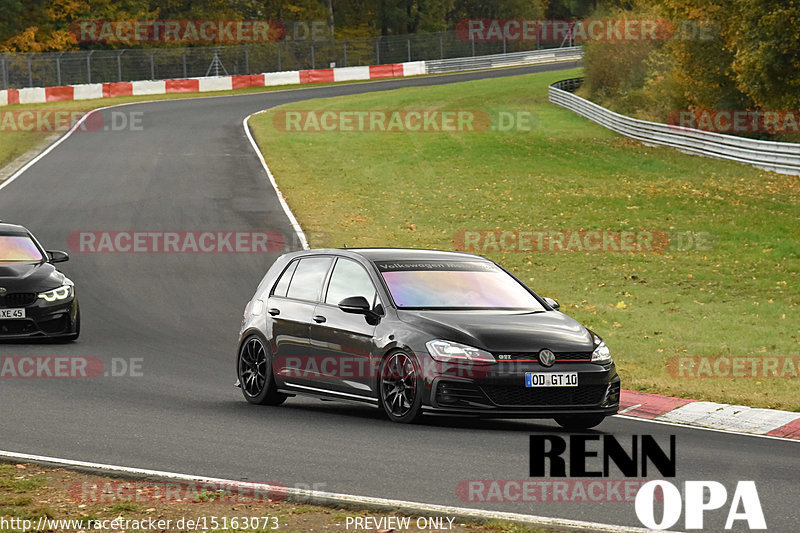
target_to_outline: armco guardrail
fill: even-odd
[[[426,72],[431,74],[497,68],[526,65],[539,63],[561,61],[576,61],[582,59],[582,50],[580,46],[572,47],[545,49],[511,53],[437,60],[425,60]]]
[[[800,144],[758,140],[670,125],[639,120],[616,113],[572,93],[582,83],[582,77],[557,82],[549,87],[549,100],[605,127],[625,136],[639,140],[645,144],[670,146],[686,153],[745,163],[763,169],[790,175],[800,175]]]

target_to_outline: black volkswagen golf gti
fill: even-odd
[[[520,418],[552,418],[563,427],[591,428],[619,410],[620,381],[606,343],[597,335],[560,311],[555,300],[541,297],[499,265],[476,255],[441,251],[388,249],[321,249],[288,253],[280,257],[267,272],[244,312],[237,358],[238,385],[250,403],[278,405],[291,395],[304,394],[327,399],[349,399],[378,405],[393,422],[412,422],[425,414]]]
[[[49,337],[73,340],[78,338],[80,331],[80,320],[78,303],[73,282],[52,265],[69,260],[68,254],[60,251],[46,251],[26,228],[15,224],[0,223],[0,340],[26,338]]]

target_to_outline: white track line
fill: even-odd
[[[276,181],[268,166],[262,153],[252,135],[249,126],[249,120],[254,115],[249,115],[243,121],[243,127],[246,135],[250,143],[262,165],[279,201],[281,206],[289,221],[304,250],[309,249],[309,245],[305,234],[280,190]],[[254,114],[264,113],[266,109]]]
[[[750,433],[741,431],[685,424],[666,420],[639,418],[635,416],[620,413],[611,416],[618,418],[635,421],[666,425],[687,429],[707,431],[743,436],[777,440],[785,441],[789,442],[800,443],[800,440],[792,438],[769,435],[764,434]]]
[[[243,488],[257,490],[272,490],[286,494],[286,501],[298,501],[323,505],[337,505],[386,511],[400,511],[409,514],[447,516],[479,521],[499,520],[550,527],[566,528],[575,530],[614,533],[648,533],[652,530],[642,528],[546,517],[516,513],[502,512],[379,498],[283,487],[247,482],[183,474],[171,472],[127,467],[4,451],[0,451],[0,457],[17,462],[29,462],[85,469],[96,470],[123,475],[187,481],[234,485]]]

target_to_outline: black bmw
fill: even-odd
[[[78,303],[73,282],[52,265],[69,260],[68,254],[60,251],[46,251],[26,228],[12,224],[0,223],[0,340],[43,337],[55,337],[74,340],[78,338],[80,331],[80,319]]]
[[[245,309],[237,354],[238,384],[249,403],[276,405],[297,394],[362,401],[380,406],[392,421],[413,422],[423,414],[457,415],[512,418],[553,418],[564,427],[591,428],[619,410],[620,380],[606,344],[593,332],[559,311],[556,301],[539,296],[502,267],[482,257],[461,253],[421,250],[381,249],[323,249],[286,253],[272,265]]]

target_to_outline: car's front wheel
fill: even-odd
[[[238,376],[243,395],[248,402],[261,405],[280,405],[286,400],[287,396],[276,391],[276,385],[266,347],[260,337],[254,335],[247,338],[240,348],[237,362]]]
[[[420,419],[422,412],[422,380],[417,362],[413,357],[401,351],[397,351],[388,355],[383,361],[380,369],[379,396],[381,407],[391,421],[402,423],[411,423]]]
[[[606,416],[602,414],[590,414],[586,415],[567,415],[555,417],[555,422],[566,429],[575,430],[590,429],[602,423]]]

